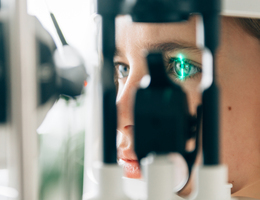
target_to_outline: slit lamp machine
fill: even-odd
[[[71,98],[76,98],[82,94],[84,82],[89,75],[90,79],[87,88],[89,108],[87,111],[90,119],[87,123],[85,138],[84,184],[78,186],[83,188],[80,199],[91,200],[182,200],[177,194],[189,181],[200,146],[202,147],[203,163],[195,169],[197,178],[195,191],[186,199],[195,200],[223,200],[240,199],[231,197],[231,185],[227,182],[228,168],[219,162],[219,92],[218,85],[215,79],[215,56],[219,43],[219,15],[227,16],[260,18],[260,3],[256,0],[116,0],[98,0],[93,2],[97,12],[95,19],[97,26],[94,51],[98,60],[93,68],[87,75],[85,65],[77,51],[68,44],[53,14],[50,15],[60,40],[58,45],[36,19],[27,14],[27,0],[1,0],[0,18],[0,133],[8,136],[7,144],[8,148],[8,186],[0,186],[0,199],[34,200],[43,199],[39,194],[40,188],[38,170],[38,146],[36,130],[55,100],[61,95]],[[114,82],[114,55],[116,48],[115,34],[116,30],[115,20],[118,15],[130,15],[133,22],[150,23],[174,23],[188,20],[192,12],[200,16],[197,22],[197,45],[201,49],[203,70],[200,86],[202,93],[202,103],[198,106],[196,118],[189,113],[186,94],[179,85],[170,80],[165,73],[163,57],[160,52],[149,52],[146,57],[151,81],[147,87],[138,89],[135,99],[134,112],[134,149],[142,170],[143,180],[138,180],[123,178],[123,171],[117,162],[116,131],[117,127],[116,88]],[[168,156],[171,152],[181,154],[187,164],[188,176],[181,184],[174,188],[174,163],[169,161]],[[190,138],[196,140],[194,151],[186,152],[185,145]],[[99,154],[96,161],[93,154],[96,150]],[[97,138],[101,145],[94,146]],[[66,197],[71,200],[79,198]]]

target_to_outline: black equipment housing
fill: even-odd
[[[147,88],[138,90],[136,96],[136,101],[134,113],[135,113],[134,120],[134,137],[135,149],[139,161],[151,152],[155,152],[157,154],[166,154],[170,152],[177,152],[184,156],[186,142],[188,135],[188,126],[189,118],[188,105],[186,95],[181,88],[181,87],[173,83],[168,77],[164,69],[163,56],[159,53],[150,53],[147,58],[151,80],[150,84]]]
[[[37,77],[37,84],[38,82],[37,91],[39,96],[38,101],[38,106],[42,105],[52,98],[54,99],[59,97],[59,95],[64,95],[69,97],[73,97],[79,96],[82,92],[87,75],[84,66],[80,66],[76,69],[72,67],[71,69],[65,69],[65,74],[74,74],[75,79],[74,82],[70,80],[66,77],[61,77],[57,74],[57,70],[53,59],[53,55],[56,48],[53,40],[51,45],[46,43],[45,39],[42,39],[40,35],[36,34],[36,49],[38,54],[37,61],[37,68],[35,76]],[[10,81],[8,55],[9,50],[6,36],[8,26],[4,23],[0,21],[0,123],[6,123],[8,119],[8,115],[9,107],[8,102],[10,99],[8,90],[9,90]],[[62,42],[66,45],[66,41],[63,35],[53,14],[51,16]],[[48,34],[45,29],[42,28],[39,21],[35,19],[37,29],[40,28]]]
[[[103,17],[103,52],[104,62],[103,91],[104,97],[103,97],[104,147],[104,163],[116,163],[116,108],[115,104],[116,94],[113,84],[114,80],[113,77],[114,71],[113,62],[113,58],[115,50],[115,17],[120,14],[130,14],[134,22],[155,23],[180,22],[188,19],[191,14],[202,14],[204,25],[205,47],[208,48],[214,57],[218,45],[219,25],[219,15],[221,7],[221,0],[139,0],[135,1],[111,0],[98,0],[98,13]],[[150,152],[160,153],[174,152],[178,152],[185,155],[184,145],[186,140],[190,138],[188,134],[189,120],[191,118],[187,112],[188,108],[186,97],[182,90],[174,83],[169,81],[166,76],[162,72],[164,69],[162,60],[158,54],[151,54],[147,57],[151,78],[151,83],[149,87],[145,89],[139,89],[136,96],[135,119],[135,148],[137,156],[139,160]],[[203,141],[204,165],[216,165],[219,163],[218,132],[219,123],[218,118],[219,94],[214,71],[213,74],[213,84],[203,92],[202,107],[197,109],[203,113]],[[186,159],[190,166],[195,162],[194,155],[189,154]],[[199,120],[202,113],[197,113],[197,130],[199,127]],[[107,96],[110,96],[109,100],[110,104],[107,101]],[[198,143],[198,135],[199,129],[196,134]],[[150,132],[147,134],[147,126]],[[175,107],[176,102],[179,107]],[[172,131],[172,135],[168,134]],[[169,121],[168,117],[172,118]]]

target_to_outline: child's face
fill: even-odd
[[[195,17],[191,18],[188,22],[184,23],[166,24],[157,25],[151,24],[131,23],[127,17],[118,17],[116,24],[116,40],[117,52],[114,60],[117,72],[118,90],[117,100],[118,114],[118,138],[117,138],[119,162],[123,163],[126,175],[130,178],[140,178],[140,168],[136,161],[137,159],[133,149],[133,128],[134,124],[133,115],[133,110],[135,93],[143,76],[148,73],[146,62],[144,58],[144,50],[149,50],[158,49],[164,52],[166,65],[169,66],[168,71],[170,77],[184,88],[188,99],[190,114],[196,114],[196,107],[201,101],[201,96],[198,91],[197,88],[201,80],[201,53],[196,47],[196,30]],[[233,183],[233,193],[249,183],[254,179],[260,179],[260,133],[260,92],[258,89],[260,85],[260,44],[258,40],[249,35],[238,26],[232,18],[223,18],[221,30],[221,42],[219,50],[217,54],[217,64],[216,71],[217,79],[221,92],[220,102],[221,142],[221,149],[222,161],[229,166],[229,182]],[[184,79],[179,69],[179,65],[178,60],[180,55],[184,56],[187,67],[186,76]]]

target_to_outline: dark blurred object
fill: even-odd
[[[43,105],[51,99],[53,100],[58,98],[59,94],[65,95],[70,97],[74,97],[78,96],[82,93],[83,89],[87,76],[83,60],[80,56],[76,50],[68,45],[65,45],[63,49],[63,55],[60,54],[56,48],[54,43],[51,37],[47,32],[41,25],[38,20],[35,20],[36,24],[36,34],[37,58],[37,80],[38,86],[37,90],[38,94],[38,105]],[[7,93],[9,85],[9,79],[8,66],[6,54],[7,50],[6,44],[5,27],[3,23],[0,23],[0,123],[4,123],[7,121],[8,103],[9,98]]]
[[[163,57],[161,53],[150,53],[147,57],[149,71],[151,79],[148,87],[139,89],[136,94],[134,114],[134,140],[135,152],[139,161],[150,153],[154,153],[158,155],[166,155],[170,153],[179,153],[187,162],[189,174],[188,181],[191,175],[191,171],[197,155],[199,144],[198,135],[199,135],[201,115],[201,110],[199,106],[196,119],[189,114],[188,107],[187,98],[185,93],[180,86],[170,80],[165,71]],[[186,151],[186,144],[190,138],[194,138],[196,141],[196,145],[193,151],[189,152]],[[191,132],[190,127],[195,127],[195,131]]]
[[[81,94],[87,78],[86,68],[85,67],[84,62],[77,50],[70,46],[67,42],[61,30],[54,14],[50,12],[50,15],[54,25],[57,33],[63,46],[62,45],[62,49],[58,50],[58,48],[54,53],[54,60],[57,72],[58,77],[57,78],[57,85],[59,93],[66,96],[73,97],[77,96]]]
[[[6,122],[7,118],[7,80],[8,82],[7,75],[7,65],[5,47],[4,28],[3,24],[4,23],[0,22],[0,123]]]
[[[68,45],[64,45],[62,53],[57,50],[54,53],[54,60],[56,68],[57,76],[57,87],[59,94],[65,95],[67,96],[74,97],[79,96],[82,92],[87,76],[85,68],[83,61],[80,56],[75,49]]]

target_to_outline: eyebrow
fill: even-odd
[[[149,51],[159,51],[166,52],[182,50],[186,50],[191,51],[195,53],[201,53],[201,51],[197,46],[188,44],[188,43],[170,42],[163,42],[159,43],[149,43],[144,46],[144,49],[147,49]],[[116,49],[115,54],[113,55],[117,56],[121,56],[123,53],[119,50],[121,49]]]
[[[168,42],[164,42],[166,43],[162,43],[148,44],[146,47],[146,49],[151,50],[157,50],[165,52],[181,50],[187,50],[197,52],[199,53],[201,50],[196,46],[191,45],[186,43]]]

